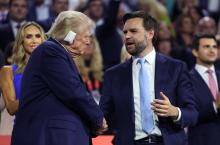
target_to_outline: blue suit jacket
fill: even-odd
[[[162,133],[164,140],[164,145],[186,145],[187,139],[183,128],[196,123],[198,113],[195,107],[194,98],[192,91],[192,85],[190,81],[186,66],[182,62],[157,54],[156,57],[155,80],[155,98],[161,98],[159,94],[161,90],[168,96],[171,103],[175,106],[180,107],[182,114],[180,121],[175,124],[172,119],[168,117],[166,118],[159,117],[159,127]],[[130,60],[122,64],[116,66],[110,69],[105,73],[103,91],[103,95],[101,99],[100,105],[107,119],[108,118],[115,117],[116,141],[116,145],[133,145],[135,133],[135,126],[134,103],[133,93],[132,78],[132,58]]]
[[[21,84],[21,92],[19,109],[16,115],[16,119],[12,137],[12,145],[88,145],[89,142],[90,130],[99,128],[102,124],[103,114],[93,99],[87,91],[71,58],[63,47],[53,39],[51,38],[39,46],[32,54],[24,72]]]
[[[205,82],[198,72],[194,69],[190,72],[190,73],[193,83],[194,92],[199,109],[199,115],[197,124],[193,127],[190,127],[188,132],[189,134],[189,145],[219,145],[220,129],[220,116],[219,109],[217,114],[214,108],[213,104],[214,100],[210,90]],[[220,72],[216,70],[216,74],[218,82],[218,86],[220,86]]]

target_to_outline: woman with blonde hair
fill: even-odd
[[[41,26],[34,22],[26,22],[19,30],[16,36],[15,43],[14,42],[12,61],[12,65],[4,66],[0,71],[0,75],[1,75],[0,79],[0,83],[2,88],[3,96],[7,110],[10,115],[14,115],[15,114],[17,110],[19,105],[20,85],[21,79],[26,65],[33,50],[45,40],[46,38],[45,34]]]
[[[76,57],[75,60],[77,67],[83,80],[86,85],[87,88],[97,103],[99,103],[100,97],[101,97],[100,93],[101,89],[101,85],[103,80],[103,69],[102,58],[101,54],[100,47],[95,37],[92,37],[91,43],[90,45],[85,51],[82,57]]]

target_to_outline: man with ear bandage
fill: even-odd
[[[60,13],[52,27],[48,33],[50,37],[47,41],[38,47],[30,58],[25,70],[21,84],[21,93],[19,109],[16,115],[16,119],[12,137],[12,145],[89,145],[89,137],[91,132],[98,134],[104,132],[108,127],[102,113],[97,105],[86,89],[83,83],[73,60],[73,58],[83,54],[84,49],[88,47],[90,42],[92,22],[87,16],[79,12],[73,11],[66,11]]]

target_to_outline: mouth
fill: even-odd
[[[39,45],[31,45],[31,48],[35,48]]]
[[[134,45],[134,43],[132,42],[127,42],[126,45],[128,47],[130,47]]]

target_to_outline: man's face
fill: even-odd
[[[149,36],[148,32],[144,29],[143,24],[143,20],[140,18],[134,18],[127,20],[125,24],[123,29],[124,35],[124,40],[126,48],[126,49],[128,52],[130,54],[134,56],[139,56],[144,50],[147,47],[148,43],[147,43]]]
[[[202,38],[201,40],[200,38],[199,44],[199,48],[200,49],[196,50],[194,48],[193,53],[196,57],[197,59],[197,63],[203,65],[209,65],[213,64],[216,60],[218,56],[218,51],[217,44],[215,40],[211,38]]]
[[[28,10],[27,1],[25,0],[13,0],[9,9],[9,13],[12,20],[19,22],[23,21],[23,19],[24,21],[27,15]]]
[[[74,42],[71,44],[72,45],[66,46],[68,50],[74,58],[74,56],[79,56],[83,55],[86,49],[91,49],[88,47],[91,47],[92,40],[92,36],[91,29],[90,27],[86,28],[85,28],[83,32],[76,35]]]
[[[88,8],[89,12],[89,15],[92,19],[96,21],[100,19],[103,15],[104,9],[103,5],[103,1],[101,0],[96,0],[92,2],[91,2],[89,6],[89,10]]]
[[[68,0],[55,0],[53,4],[53,8],[54,12],[58,15],[60,12],[68,10]]]

